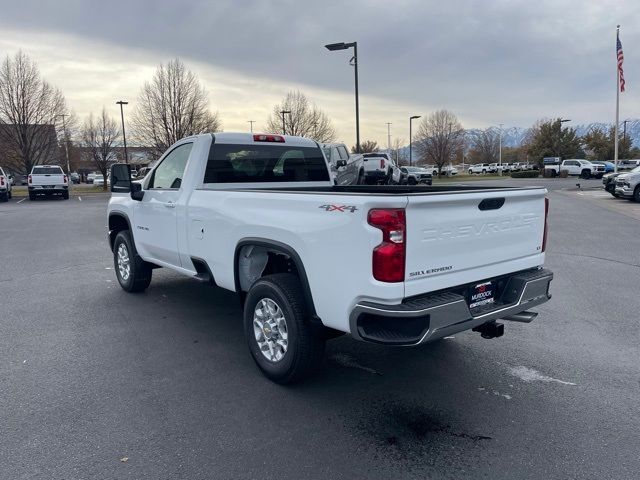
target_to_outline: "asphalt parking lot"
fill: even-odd
[[[391,348],[355,342],[347,336],[329,342],[325,364],[318,376],[298,386],[282,387],[267,381],[255,367],[244,343],[239,305],[234,294],[204,286],[165,270],[156,270],[151,286],[143,295],[126,294],[118,286],[106,240],[106,196],[78,197],[67,200],[13,201],[0,205],[0,473],[2,479],[78,479],[345,478],[632,479],[640,472],[638,403],[640,396],[640,296],[640,218],[621,210],[638,204],[592,194],[600,181],[583,181],[579,191],[573,181],[523,179],[499,184],[548,184],[551,202],[547,267],[555,272],[551,301],[536,309],[541,315],[531,324],[507,324],[505,337],[487,341],[471,331],[420,348]]]

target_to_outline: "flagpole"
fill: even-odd
[[[616,40],[616,113],[614,129],[614,172],[617,173],[618,169],[618,151],[619,147],[618,140],[619,116],[619,104],[620,82],[620,70],[618,66],[617,51],[617,44],[619,37],[619,31],[620,25],[617,25]]]

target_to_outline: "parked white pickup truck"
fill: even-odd
[[[65,199],[69,199],[68,182],[68,178],[60,166],[54,165],[39,165],[33,167],[28,179],[28,184],[29,200],[35,200],[38,194],[48,195],[59,194]]]
[[[1,166],[0,169],[0,202],[7,202],[12,196],[12,183],[10,179],[8,174],[5,173]]]
[[[605,172],[605,167],[602,165],[596,165],[587,160],[579,159],[568,159],[559,164],[546,164],[544,167],[545,171],[550,172],[552,177],[559,175],[561,171],[566,171],[569,176],[579,176],[582,178],[588,179],[592,177],[602,177]]]
[[[400,169],[392,158],[386,153],[380,152],[363,153],[365,182],[369,184],[393,184],[397,185],[401,183],[403,176]]]
[[[299,137],[236,133],[216,133],[189,137],[173,144],[142,182],[131,182],[128,165],[116,164],[111,169],[111,197],[108,207],[108,237],[118,282],[128,292],[143,291],[149,286],[154,268],[167,267],[194,279],[237,292],[244,306],[244,331],[252,357],[267,377],[279,383],[293,382],[307,376],[321,361],[326,338],[344,331],[359,340],[388,345],[419,345],[471,328],[489,339],[503,335],[504,327],[496,319],[529,322],[537,315],[527,310],[548,300],[552,273],[542,268],[545,256],[547,203],[544,188],[501,188],[466,186],[333,186],[321,148],[315,141]]]
[[[347,147],[344,143],[329,143],[321,145],[326,158],[330,165],[330,171],[336,185],[353,185],[365,183],[365,177],[363,156],[360,154],[350,154]]]

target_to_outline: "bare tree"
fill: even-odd
[[[472,163],[493,163],[498,161],[499,155],[500,141],[499,134],[495,132],[495,130],[489,128],[478,133],[473,140],[472,148],[469,154],[471,159]]]
[[[114,118],[108,116],[105,108],[103,107],[101,114],[97,119],[91,113],[84,123],[82,130],[82,143],[91,159],[104,178],[103,190],[107,190],[107,170],[111,164],[117,160],[116,148],[120,135],[118,124]]]
[[[365,140],[360,143],[360,151],[359,153],[364,153],[377,152],[379,149],[378,145],[376,141],[369,140]],[[357,146],[355,145],[351,147],[352,154],[353,153],[358,153],[357,151]]]
[[[461,124],[453,113],[446,110],[439,110],[426,117],[421,123],[414,141],[420,154],[425,163],[432,163],[436,165],[438,171],[438,175],[441,176],[443,166],[452,160],[456,154],[464,144],[464,131]]]
[[[26,173],[30,172],[34,165],[50,163],[58,161],[58,144],[55,126],[61,122],[61,115],[66,112],[65,99],[61,92],[42,79],[37,64],[21,51],[13,57],[7,56],[0,67],[0,125],[0,138],[3,144],[4,155],[16,161],[13,167]]]
[[[322,143],[326,143],[334,141],[336,136],[335,130],[329,117],[313,103],[304,94],[299,91],[290,91],[283,100],[282,103],[274,106],[273,111],[267,121],[267,129],[269,132],[308,137]],[[284,114],[284,123],[285,131],[283,131],[283,112],[291,112]]]
[[[151,82],[146,82],[142,88],[131,121],[135,137],[141,144],[150,147],[150,153],[158,157],[171,145],[184,137],[201,133],[219,131],[222,126],[217,113],[210,112],[207,93],[195,74],[186,68],[179,58],[159,66]]]
[[[392,141],[391,148],[391,155],[394,160],[395,158],[397,165],[408,165],[408,155],[405,148],[402,146],[406,144],[405,140],[397,137]]]

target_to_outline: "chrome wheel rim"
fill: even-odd
[[[131,271],[130,259],[127,247],[123,242],[118,247],[116,259],[117,259],[117,263],[118,271],[120,276],[123,281],[128,281]]]
[[[276,363],[283,359],[288,349],[288,333],[286,320],[282,310],[275,301],[269,298],[263,298],[256,304],[253,322],[254,335],[260,351],[265,358],[271,362]]]

